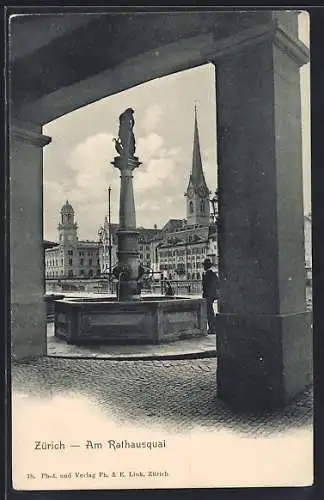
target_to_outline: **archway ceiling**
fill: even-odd
[[[29,104],[40,100],[60,89],[72,88],[76,83],[88,79],[135,57],[162,47],[209,33],[216,40],[235,35],[244,29],[269,22],[271,17],[271,11],[247,12],[198,12],[165,13],[99,14],[35,16],[25,24],[21,19],[15,24],[13,19],[11,26],[11,34],[13,41],[11,45],[10,62],[11,89],[10,98],[14,110],[22,109]],[[33,42],[28,39],[34,36],[32,32],[38,33]],[[29,22],[29,29],[25,28]]]

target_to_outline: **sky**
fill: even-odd
[[[111,185],[111,222],[118,222],[120,172],[110,164],[116,154],[113,139],[118,134],[119,116],[126,108],[131,107],[135,110],[135,122],[136,154],[143,163],[134,173],[134,186],[137,226],[152,227],[156,224],[160,228],[171,218],[186,218],[185,193],[191,168],[194,125],[194,108],[196,104],[203,167],[207,184],[213,193],[217,186],[216,123],[215,69],[212,64],[208,64],[154,80],[83,107],[44,126],[43,133],[52,137],[52,142],[44,148],[44,238],[56,241],[60,210],[66,199],[72,204],[79,227],[79,239],[97,239],[99,227],[108,211],[108,198],[107,187]],[[304,204],[305,213],[310,210],[310,142],[309,63],[301,69],[303,140]],[[309,47],[308,14],[303,12],[300,16],[300,39]]]

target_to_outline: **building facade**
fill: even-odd
[[[105,217],[104,224],[100,227],[98,232],[99,238],[99,256],[100,270],[101,274],[109,274],[110,268],[112,271],[118,261],[117,251],[118,253],[118,238],[117,234],[118,228],[118,224],[114,223],[109,224],[107,216]],[[137,228],[138,234],[138,242],[139,260],[143,267],[149,270],[152,270],[153,263],[152,256],[152,241],[162,232],[155,227],[153,228],[145,228],[141,227]]]
[[[211,224],[207,226],[188,226],[169,234],[157,247],[157,258],[159,270],[165,277],[174,280],[200,280],[202,276],[202,264],[205,258],[210,258],[216,267],[217,265],[217,233],[215,225]]]
[[[61,219],[58,225],[58,232],[59,242],[55,247],[45,249],[45,274],[46,278],[71,278],[75,277],[82,278],[88,278],[95,277],[100,275],[99,247],[99,242],[89,241],[79,241],[77,233],[78,226],[74,219],[75,214],[72,206],[67,200],[60,211],[61,215]]]
[[[100,227],[98,231],[99,241],[99,255],[100,273],[103,275],[108,275],[113,269],[117,263],[117,234],[118,224],[114,223],[109,224],[107,216],[105,217],[104,224]]]

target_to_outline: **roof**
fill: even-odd
[[[93,246],[97,247],[99,246],[99,242],[95,241],[85,240],[79,240],[78,239],[76,247],[77,246],[89,247],[93,247]]]
[[[181,228],[183,227],[185,223],[184,219],[169,219],[169,221],[163,226],[162,231],[162,232],[169,231],[167,232],[172,232],[177,228]]]
[[[208,241],[208,238],[215,234],[216,236],[216,229],[215,225],[211,225],[205,226],[189,226],[185,227],[181,230],[177,230],[173,232],[166,234],[163,240],[159,245],[159,248],[168,247],[173,247],[179,245],[200,243]]]
[[[66,202],[63,206],[62,205],[61,212],[65,213],[69,213],[74,214],[74,210],[72,206],[67,199]]]
[[[56,242],[55,242],[48,240],[43,240],[43,245],[45,249],[53,248],[54,247],[60,245]]]
[[[141,228],[137,228],[138,232],[139,230],[139,234],[138,241],[141,242],[148,242],[150,241],[163,232],[162,231],[161,229],[153,229]]]

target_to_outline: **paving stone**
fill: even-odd
[[[208,428],[228,428],[247,435],[267,437],[294,428],[312,425],[312,389],[307,390],[297,401],[283,409],[253,414],[238,414],[229,409],[217,398],[216,387],[216,358],[181,360],[112,361],[105,359],[68,359],[49,357],[23,363],[14,363],[12,367],[12,389],[41,397],[47,397],[52,394],[65,393],[81,395],[96,401],[102,411],[106,411],[120,422],[130,422],[144,425],[157,424],[181,430],[190,430],[198,425]]]

